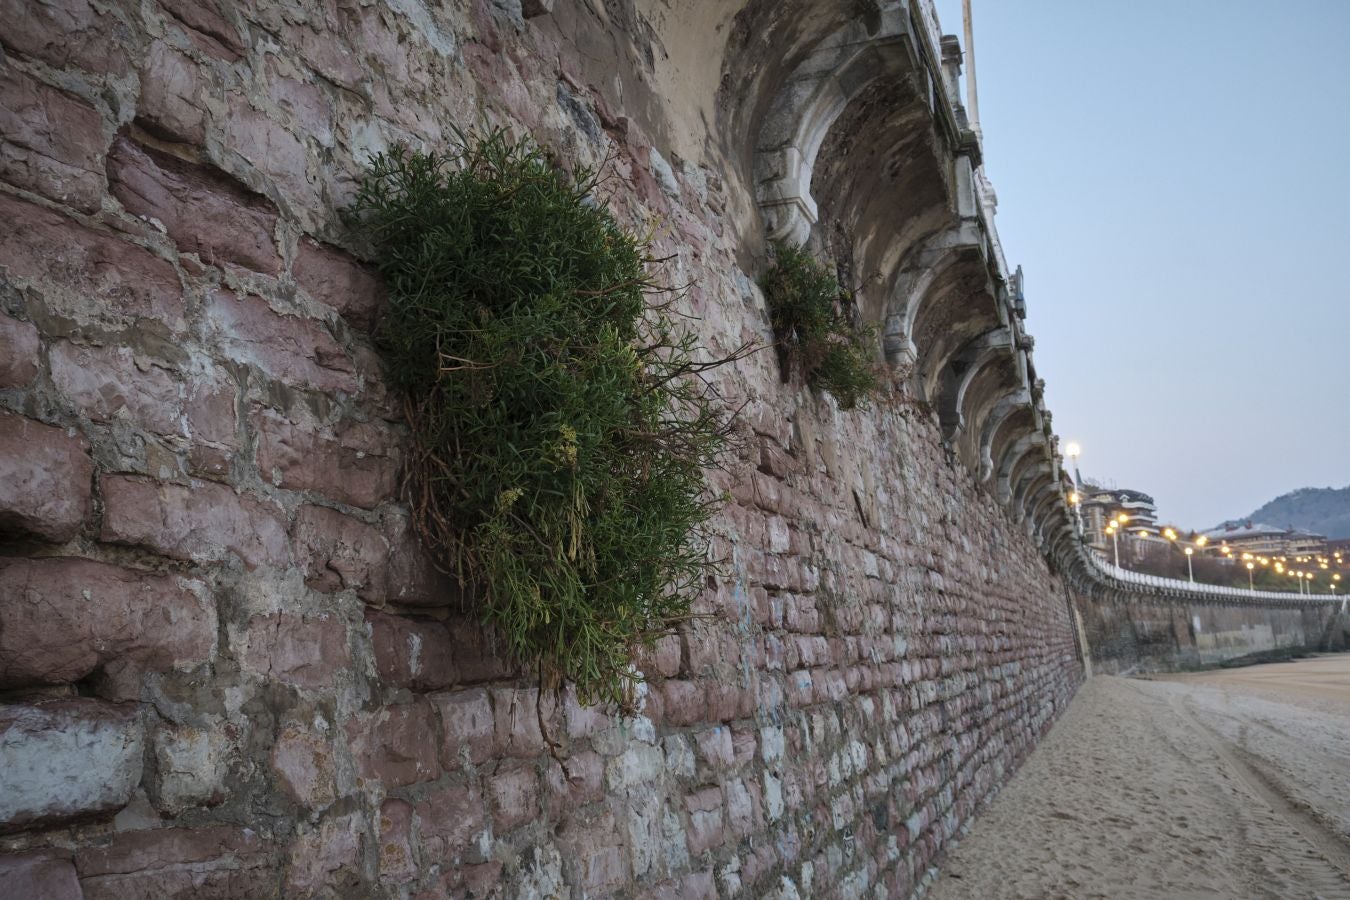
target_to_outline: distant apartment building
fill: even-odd
[[[1125,531],[1132,535],[1144,531],[1151,535],[1157,535],[1156,506],[1152,497],[1139,491],[1124,489],[1104,489],[1085,483],[1080,490],[1080,503],[1084,532],[1090,545],[1102,551],[1111,545],[1111,537],[1105,529],[1122,515],[1126,516]]]
[[[1225,546],[1235,553],[1249,553],[1255,556],[1278,557],[1323,556],[1328,553],[1328,542],[1325,536],[1297,529],[1279,527],[1248,521],[1237,523],[1229,523],[1205,533],[1212,547],[1220,549]]]

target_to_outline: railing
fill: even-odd
[[[1345,599],[1344,595],[1334,593],[1322,594],[1302,594],[1282,592],[1247,590],[1232,587],[1190,582],[1126,570],[1100,559],[1097,555],[1085,549],[1084,554],[1091,565],[1104,575],[1124,583],[1166,590],[1192,593],[1233,600],[1259,600],[1315,604],[1340,602]]]

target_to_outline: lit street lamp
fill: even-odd
[[[1249,590],[1254,591],[1253,571],[1255,567],[1255,564],[1251,562],[1247,562],[1246,567],[1249,573]]]
[[[1186,557],[1188,570],[1188,576],[1190,583],[1194,583],[1192,558],[1194,551],[1193,547],[1187,546],[1182,549]],[[1177,542],[1178,538],[1177,532],[1171,528],[1167,528],[1163,531],[1163,535],[1168,541]]]
[[[1107,526],[1106,532],[1112,536],[1114,561],[1117,568],[1120,568],[1118,548],[1118,533],[1129,519],[1127,515],[1122,513],[1111,520],[1111,524]]]
[[[1073,467],[1074,488],[1081,488],[1081,477],[1079,476],[1077,462],[1078,458],[1081,454],[1081,446],[1075,441],[1070,441],[1065,448],[1065,452]]]

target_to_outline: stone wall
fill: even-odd
[[[889,3],[859,18],[856,3],[706,3],[698,15],[627,3],[449,2],[0,1],[0,734],[0,895],[57,897],[904,897],[1068,702],[1081,676],[1068,590],[1042,556],[1063,517],[1058,461],[978,162],[979,146],[951,98],[928,6]],[[648,680],[634,718],[547,697],[502,658],[413,539],[398,491],[405,432],[369,336],[382,296],[340,220],[367,154],[401,140],[438,147],[455,128],[487,122],[531,134],[567,165],[609,163],[606,202],[631,226],[653,228],[669,282],[692,285],[679,304],[714,353],[771,336],[755,276],[764,259],[765,219],[850,261],[862,308],[887,329],[897,400],[850,414],[780,375],[770,351],[718,375],[743,412],[749,451],[711,479],[730,494],[714,550],[729,561],[698,603],[702,617],[637,662]],[[833,91],[828,61],[849,73],[851,114],[792,103],[810,90]],[[797,141],[825,153],[800,169]],[[545,749],[545,732],[560,742],[565,768]]]
[[[1198,668],[1244,657],[1283,651],[1300,653],[1345,649],[1336,603],[1315,604],[1224,601],[1175,594],[1163,595],[1116,587],[1097,589],[1074,594],[1081,613],[1094,673],[1165,672]]]

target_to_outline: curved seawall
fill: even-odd
[[[980,144],[958,101],[959,46],[940,35],[928,2],[574,3],[62,2],[5,14],[0,84],[0,541],[0,894],[64,897],[861,897],[911,894],[961,825],[1033,748],[1082,681],[1084,647],[1122,667],[1143,656],[1144,589],[1086,573],[1025,317],[1021,277],[1003,259]],[[563,165],[605,165],[604,200],[626,226],[652,233],[664,280],[689,287],[676,306],[714,354],[773,339],[759,279],[770,239],[796,240],[835,260],[863,321],[876,326],[895,396],[852,412],[781,374],[771,351],[717,371],[720,389],[742,409],[745,452],[709,479],[730,498],[715,522],[715,553],[729,562],[696,604],[697,619],[634,662],[645,679],[636,716],[538,695],[536,674],[510,665],[414,539],[398,486],[410,443],[370,337],[383,292],[341,219],[370,154],[400,143],[443,148],[455,130],[489,124],[532,136]],[[1198,659],[1223,643],[1236,627],[1219,612],[1192,637]],[[1277,645],[1300,614],[1280,613],[1267,619]],[[1185,611],[1164,618],[1178,648]]]

